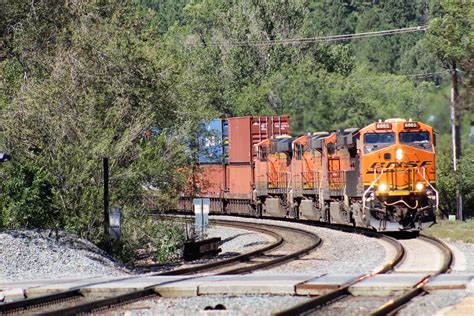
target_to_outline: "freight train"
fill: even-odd
[[[197,171],[193,176],[193,193],[183,193],[180,200],[180,209],[192,209],[192,197],[210,198],[210,213],[320,221],[370,228],[379,231],[402,231],[420,230],[433,224],[438,206],[438,193],[435,187],[435,136],[433,128],[421,122],[399,119],[380,120],[364,127],[329,132],[309,133],[295,137],[291,135],[290,117],[286,116],[249,116],[214,120],[206,125],[206,133],[199,142],[201,146]]]

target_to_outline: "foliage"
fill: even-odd
[[[474,229],[474,220],[471,219],[464,222],[460,223],[456,221],[450,221],[444,220],[438,221],[437,225],[434,225],[430,228],[425,230],[424,234],[434,237],[439,238],[448,239],[453,241],[457,241],[474,244],[474,235],[471,233]]]
[[[109,156],[111,180],[112,202],[128,206],[141,206],[151,193],[145,189],[147,184],[154,184],[160,189],[158,207],[171,202],[170,196],[178,190],[182,177],[170,176],[178,167],[186,162],[183,146],[176,145],[170,140],[157,142],[153,145],[142,141],[142,133],[145,127],[154,126],[163,130],[168,127],[182,126],[176,133],[175,139],[203,117],[202,113],[185,114],[193,111],[189,104],[176,103],[174,85],[176,73],[171,69],[172,61],[158,57],[154,43],[148,40],[156,34],[148,17],[130,5],[119,4],[111,1],[101,5],[77,2],[45,3],[30,10],[25,19],[11,26],[15,28],[15,35],[7,39],[7,53],[12,55],[1,64],[7,75],[1,79],[8,84],[2,96],[7,101],[1,117],[4,123],[3,142],[18,166],[31,166],[32,170],[39,170],[40,179],[49,178],[48,185],[52,187],[49,199],[45,194],[44,212],[60,214],[54,222],[95,242],[103,239],[101,210],[102,206],[102,157]],[[13,196],[5,201],[4,210],[10,218],[17,218],[8,226],[43,226],[49,222],[33,222],[29,219],[19,220],[23,213]],[[60,11],[54,25],[50,25],[44,17],[53,13]],[[30,193],[25,206],[36,203],[37,196]],[[3,177],[15,179],[15,174],[7,168]],[[44,34],[31,34],[43,26]],[[14,76],[22,78],[18,88],[18,80],[8,80]],[[181,111],[180,106],[187,106],[186,111]],[[160,186],[156,185],[158,178],[162,180]]]
[[[464,59],[471,57],[473,45],[473,38],[472,19],[474,16],[474,4],[470,1],[464,2],[447,2],[443,3],[443,9],[444,13],[441,17],[437,17],[430,21],[428,33],[428,44],[431,50],[435,52],[436,56],[449,68],[455,67]]]
[[[41,227],[54,228],[62,226],[62,216],[55,204],[54,197],[55,183],[51,176],[46,169],[27,164],[20,164],[13,162],[13,164],[7,167],[9,170],[8,175],[2,183],[2,200],[3,206],[1,210],[0,227],[13,227],[18,228],[23,227],[32,228]]]
[[[114,252],[119,254],[121,260],[126,263],[132,264],[145,256],[153,256],[155,261],[159,263],[164,263],[179,259],[179,250],[183,247],[185,239],[183,224],[152,217],[145,211],[137,209],[124,209],[123,218],[122,236],[120,240],[113,243]]]
[[[180,227],[154,223],[148,216],[145,208],[168,209],[175,203],[177,194],[185,184],[190,163],[192,136],[198,133],[198,122],[223,115],[275,114],[292,114],[294,132],[329,130],[363,125],[378,118],[401,117],[430,120],[442,134],[449,131],[445,117],[447,83],[439,73],[446,61],[459,60],[466,88],[462,90],[466,120],[472,118],[472,29],[468,4],[446,3],[435,0],[357,2],[345,0],[251,1],[186,0],[84,1],[6,1],[0,12],[0,114],[3,123],[0,135],[2,150],[11,152],[15,162],[2,169],[4,198],[1,205],[2,224],[9,227],[42,226],[60,226],[97,242],[105,240],[102,230],[102,191],[101,158],[107,156],[110,160],[111,201],[125,207],[124,240],[117,245],[126,261],[136,258],[133,249],[141,244],[155,243],[160,260],[169,259],[180,242]],[[445,209],[451,209],[453,181],[461,181],[466,203],[472,210],[472,154],[467,150],[457,179],[450,171],[449,142],[442,141],[438,147],[439,186]],[[422,33],[397,35],[333,43],[271,44],[276,40],[381,30],[423,25],[429,24],[429,37]],[[158,131],[150,139],[141,136],[146,128]],[[435,73],[435,75],[407,77],[403,74]],[[173,239],[170,250],[163,241],[167,238]],[[35,222],[39,211],[45,220]]]

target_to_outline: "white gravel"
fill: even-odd
[[[187,298],[161,298],[139,302],[125,306],[123,310],[127,310],[127,315],[229,315],[268,315],[285,309],[291,306],[308,300],[308,297],[259,295],[251,296],[247,295],[238,297],[234,296],[202,296]],[[208,312],[204,310],[207,306],[214,307],[218,304],[222,304],[226,309],[223,314],[216,314],[216,310]],[[121,312],[117,311],[118,315]]]
[[[212,226],[207,231],[207,235],[209,238],[216,237],[221,237],[222,240],[220,246],[221,250],[222,250],[220,254],[225,256],[232,255],[237,255],[245,253],[264,247],[274,241],[272,237],[248,230],[219,226]]]
[[[406,307],[401,310],[398,315],[403,316],[427,316],[434,315],[438,312],[448,307],[457,304],[460,300],[469,295],[474,295],[474,293],[469,294],[469,291],[455,290],[449,291],[436,291],[424,296],[414,298],[410,304]],[[473,312],[474,315],[474,309]]]
[[[60,231],[58,240],[55,235],[48,237],[49,231],[35,230],[11,230],[0,232],[0,281],[38,280],[42,279],[105,276],[123,276],[128,274],[126,270],[95,245],[86,240]]]
[[[11,230],[0,232],[0,282],[28,280],[53,279],[84,277],[117,276],[130,275],[134,273],[128,270],[92,243],[77,236],[63,232],[59,232],[59,238],[54,234],[48,237],[50,231],[34,230]],[[167,270],[171,267],[176,268],[188,266],[194,264],[200,264],[215,260],[234,256],[260,248],[273,241],[272,237],[247,230],[219,226],[208,228],[207,237],[222,237],[221,247],[222,251],[217,258],[197,260],[191,263],[183,262],[174,263],[169,265],[163,265],[163,270]],[[161,271],[157,269],[154,273]]]
[[[385,258],[385,248],[374,239],[365,236],[302,224],[263,219],[258,222],[302,229],[317,234],[323,241],[322,245],[307,255],[283,265],[268,269],[254,272],[259,274],[272,273],[286,273],[313,274],[317,275],[326,274],[360,274],[370,272],[384,264]],[[210,217],[225,220],[229,220],[255,222],[255,219],[226,216],[222,216],[214,217]]]
[[[449,246],[456,249],[455,256],[455,261],[461,261],[461,270],[455,271],[456,272],[466,273],[466,272],[470,273],[474,273],[474,244],[448,240],[442,240]],[[459,251],[462,258],[456,258],[456,255],[458,255],[457,251]]]

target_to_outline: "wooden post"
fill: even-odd
[[[107,251],[110,251],[111,247],[110,248],[109,227],[109,164],[108,157],[103,157],[103,190],[104,188],[103,195],[104,193],[103,200],[104,204],[103,205],[103,212],[104,228],[104,232],[106,244]]]

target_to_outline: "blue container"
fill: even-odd
[[[206,163],[210,164],[223,163],[224,159],[224,141],[223,137],[224,133],[224,121],[227,126],[227,120],[216,119],[211,121],[203,123],[203,128],[201,136],[199,138],[199,152],[198,159],[199,163],[206,164]]]

